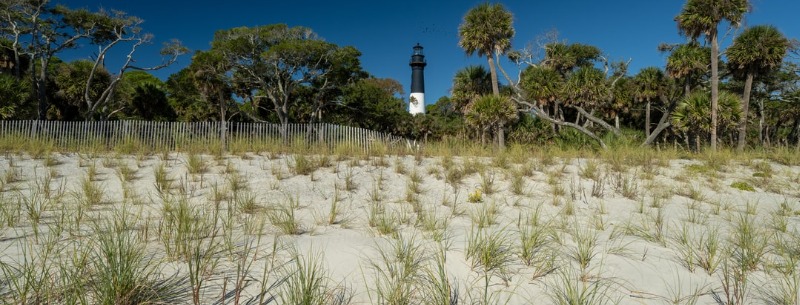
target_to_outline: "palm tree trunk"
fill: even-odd
[[[496,96],[499,96],[499,89],[497,72],[494,63],[494,58],[492,54],[488,54],[490,55],[487,55],[488,63],[490,70],[493,94]]]
[[[743,95],[742,108],[742,112],[741,117],[739,123],[739,129],[737,150],[741,152],[745,148],[746,144],[746,130],[748,119],[749,108],[749,104],[752,86],[754,75],[752,72],[748,72],[747,75]]]
[[[498,125],[497,129],[498,143],[500,148],[503,149],[505,148],[505,138],[504,129],[502,125]]]
[[[651,104],[650,100],[648,98],[646,105],[646,123],[645,121],[646,129],[646,137],[649,137],[650,135],[651,120],[651,116],[650,112]]]
[[[690,76],[687,75],[685,80],[684,87],[684,97],[688,98],[691,93],[691,81]]]
[[[717,117],[719,93],[719,73],[718,69],[719,59],[719,45],[717,39],[717,31],[713,29],[709,37],[712,46],[711,49],[711,133],[710,142],[712,151],[716,151],[717,147],[717,135],[718,121]]]
[[[697,133],[695,134],[696,150],[698,153],[701,149],[701,144],[700,135],[701,134]]]

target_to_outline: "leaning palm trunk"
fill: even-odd
[[[654,141],[660,134],[663,131],[671,125],[669,118],[672,112],[676,108],[677,103],[669,101],[663,94],[660,98],[663,104],[667,105],[667,107],[663,113],[661,119],[656,127],[649,135],[641,146],[647,146],[651,145]]]

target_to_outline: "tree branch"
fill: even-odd
[[[582,115],[588,119],[588,120],[598,124],[610,131],[616,135],[620,135],[620,130],[615,127],[596,117],[588,112],[583,108],[575,104],[567,105],[567,106],[576,110]]]

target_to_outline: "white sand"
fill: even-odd
[[[45,160],[16,155],[0,157],[0,177],[11,177],[10,171],[17,173],[17,181],[4,184],[3,199],[28,197],[40,187],[35,184],[48,173],[58,174],[50,185],[53,190],[63,184],[67,194],[47,208],[41,221],[42,235],[49,235],[47,227],[73,208],[90,164],[96,164],[97,182],[104,191],[106,203],[89,208],[87,218],[107,218],[123,205],[123,185],[116,170],[124,165],[136,169],[137,180],[126,182],[138,199],[131,212],[142,216],[137,222],[140,233],[148,226],[147,249],[167,270],[176,270],[186,277],[187,263],[166,258],[157,231],[162,213],[162,202],[156,190],[154,172],[163,163],[174,186],[169,192],[178,195],[181,183],[191,205],[211,212],[213,187],[227,188],[231,174],[226,173],[226,165],[244,178],[259,207],[254,214],[236,213],[233,236],[241,239],[253,222],[267,222],[257,260],[251,268],[251,284],[244,292],[245,297],[258,294],[262,271],[275,236],[279,236],[278,264],[288,262],[294,249],[304,257],[319,256],[329,278],[329,287],[344,285],[353,296],[353,304],[377,303],[373,263],[381,263],[378,249],[388,249],[396,237],[381,234],[368,223],[378,179],[382,187],[379,191],[388,216],[395,215],[399,235],[424,245],[427,257],[432,258],[440,244],[433,239],[433,233],[424,231],[406,196],[412,171],[423,177],[418,199],[425,211],[434,211],[440,220],[448,219],[446,263],[447,274],[458,287],[463,304],[478,303],[483,299],[484,273],[465,256],[470,232],[474,230],[474,215],[493,203],[500,210],[495,222],[486,230],[506,233],[514,259],[491,278],[492,303],[525,304],[549,304],[564,284],[559,280],[566,274],[583,275],[583,286],[600,282],[603,295],[622,304],[670,304],[677,299],[684,305],[694,293],[699,294],[699,304],[714,304],[712,290],[723,297],[721,265],[710,274],[697,265],[692,272],[681,259],[677,238],[684,227],[696,238],[718,227],[722,244],[726,246],[739,216],[753,217],[760,231],[773,241],[780,235],[795,236],[800,224],[800,168],[770,163],[772,174],[768,179],[756,177],[756,161],[746,164],[729,164],[722,172],[704,171],[701,161],[671,160],[668,165],[650,170],[632,166],[617,174],[602,160],[569,159],[544,166],[539,159],[498,169],[486,158],[454,157],[456,167],[475,162],[486,164],[487,177],[493,175],[495,194],[483,194],[482,202],[468,203],[467,195],[480,188],[483,178],[477,173],[465,176],[456,191],[446,180],[441,158],[388,157],[359,160],[330,158],[331,165],[319,168],[310,175],[293,175],[294,156],[281,156],[274,159],[251,153],[241,156],[201,156],[210,169],[204,174],[188,174],[188,155],[172,154],[164,161],[162,156],[104,156],[54,155],[59,164],[46,167]],[[561,241],[549,243],[556,254],[554,271],[533,279],[535,268],[524,265],[517,255],[519,244],[518,222],[539,208],[544,221],[550,221]],[[34,241],[32,222],[22,211],[15,226],[0,225],[0,261],[13,264],[22,260],[22,245],[43,245]],[[768,267],[781,259],[774,250],[764,254],[758,267],[750,273],[748,299],[756,303],[776,291],[769,285],[780,277]],[[294,210],[305,233],[298,235],[285,235],[268,221],[265,211],[292,199],[300,205]],[[203,303],[218,301],[224,280],[235,276],[235,261],[220,253],[220,265],[209,273]],[[581,272],[576,261],[570,255],[576,247],[574,231],[597,235],[593,256],[586,270]],[[591,196],[595,182],[580,175],[590,161],[600,165],[603,198]],[[524,178],[524,195],[512,194],[511,170],[533,165],[534,175]],[[782,203],[790,208],[786,233],[776,232],[774,215]],[[341,224],[327,224],[331,205],[338,192]],[[658,210],[661,205],[663,240],[654,240]],[[743,191],[730,186],[735,182],[748,182],[756,191]],[[62,243],[91,238],[63,233]],[[269,283],[288,272],[275,269]],[[421,289],[415,293],[415,303],[426,299]],[[554,196],[553,182],[564,190],[562,195]],[[623,197],[623,188],[627,188],[632,199]],[[349,178],[355,189],[345,190]],[[397,164],[405,168],[405,173],[398,173]],[[699,243],[688,248],[701,249]],[[432,267],[433,259],[424,263]]]

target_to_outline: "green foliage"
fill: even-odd
[[[769,25],[759,25],[748,28],[735,38],[734,42],[726,51],[729,68],[735,72],[755,73],[761,74],[773,69],[779,68],[784,58],[791,47],[790,42],[776,27]]]
[[[365,78],[357,81],[342,88],[341,103],[334,107],[328,121],[343,123],[350,126],[355,126],[378,131],[399,134],[404,134],[408,132],[408,124],[412,116],[406,111],[406,107],[403,101],[399,96],[403,94],[402,85],[393,79]]]
[[[213,105],[209,104],[202,97],[198,88],[194,82],[193,72],[187,68],[169,76],[166,85],[168,96],[168,101],[170,105],[175,111],[179,121],[203,121],[212,120],[219,115],[217,113],[218,109]]]
[[[0,119],[4,120],[21,119],[30,119],[35,117],[35,110],[34,105],[29,98],[31,90],[30,82],[26,79],[19,79],[8,74],[0,73],[0,96],[2,96],[4,101],[0,107]]]
[[[710,95],[706,92],[699,91],[694,93],[679,103],[674,112],[672,118],[673,123],[676,129],[691,135],[704,135],[710,132],[711,128],[710,103]],[[741,113],[740,104],[740,98],[734,94],[724,91],[720,92],[719,106],[720,106],[718,127],[722,130],[729,130],[735,127]]]
[[[268,112],[273,113],[281,124],[288,124],[290,111],[298,111],[297,100],[291,95],[301,93],[312,97],[308,112],[312,120],[320,117],[324,108],[335,100],[339,91],[344,84],[359,77],[361,73],[359,60],[360,52],[351,47],[341,47],[318,38],[316,34],[306,27],[288,27],[285,23],[254,27],[241,27],[217,31],[211,44],[213,48],[208,52],[221,54],[220,61],[223,65],[215,75],[231,75],[229,80],[236,95],[245,100],[241,108],[248,116],[263,120]]]
[[[696,43],[689,43],[687,44],[682,44],[672,48],[666,64],[666,72],[671,76],[677,78],[685,78],[685,83],[691,77],[697,81],[699,75],[707,73],[710,65],[710,55],[711,51],[709,47],[703,47]]]
[[[584,107],[591,106],[595,106],[606,99],[610,93],[609,91],[610,87],[606,80],[605,74],[600,70],[594,67],[581,67],[574,71],[566,81],[562,97],[566,102],[580,105]]]
[[[495,50],[503,53],[509,50],[511,46],[511,39],[514,35],[514,30],[512,24],[512,15],[500,4],[491,4],[487,2],[479,5],[471,9],[464,17],[464,21],[459,27],[459,44],[466,52],[469,55],[476,53],[480,56],[493,57]]]
[[[543,120],[532,115],[520,113],[519,120],[510,126],[509,137],[509,141],[513,143],[524,144],[542,144],[549,143],[555,135],[550,124]]]
[[[115,91],[115,95],[124,106],[123,110],[117,116],[123,119],[133,119],[155,121],[174,121],[178,118],[175,110],[169,102],[167,96],[166,86],[164,82],[149,73],[142,71],[132,71],[124,74],[117,89]]]
[[[601,50],[594,46],[577,43],[572,44],[558,43],[550,43],[545,48],[545,58],[546,66],[562,74],[577,68],[587,67],[591,67],[595,61],[599,59],[601,55]]]
[[[55,86],[55,93],[52,105],[56,111],[51,118],[63,120],[69,120],[84,119],[88,111],[84,93],[89,76],[92,71],[94,63],[87,60],[78,60],[73,62],[57,64],[54,68],[53,79]],[[111,81],[111,74],[103,68],[98,68],[93,77],[93,81],[88,93],[88,98],[95,100],[99,98],[103,91],[107,88]]]
[[[504,128],[507,124],[517,119],[518,115],[515,104],[507,97],[491,95],[486,95],[476,99],[466,107],[466,122],[471,125],[477,127],[481,130],[500,129]]]
[[[743,20],[744,14],[748,12],[750,8],[748,0],[719,1],[713,0],[688,0],[684,6],[680,14],[676,16],[675,20],[681,33],[693,39],[697,39],[702,35],[716,34],[718,25],[724,20],[736,26]]]
[[[656,100],[660,94],[664,94],[668,84],[668,80],[662,70],[656,67],[649,67],[642,69],[634,78],[636,90],[634,95],[637,101],[647,101]]]
[[[471,65],[457,71],[453,80],[452,96],[450,102],[454,103],[454,110],[461,113],[473,100],[481,96],[492,93],[491,73],[482,66],[476,65]]]
[[[563,76],[555,69],[543,66],[529,66],[522,72],[521,86],[524,90],[528,98],[539,103],[548,103],[554,101],[560,97],[563,90],[564,82]]]

